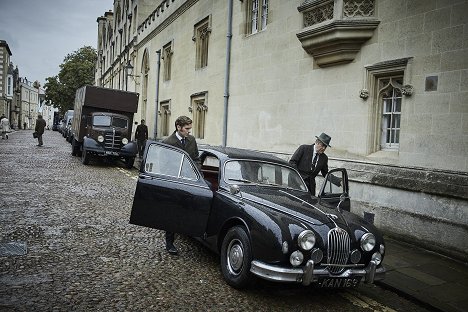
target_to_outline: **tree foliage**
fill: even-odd
[[[74,103],[75,93],[77,89],[85,85],[94,85],[94,80],[95,66],[97,59],[97,54],[95,49],[89,46],[85,46],[64,57],[64,61],[60,66],[60,72],[55,76],[46,78],[45,89],[45,100],[50,102],[55,107],[59,108],[60,113],[63,114],[69,109],[73,109]]]

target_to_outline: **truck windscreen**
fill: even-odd
[[[111,126],[121,128],[127,128],[128,126],[128,120],[123,118],[107,116],[94,116],[93,121],[93,126],[104,127],[109,127]]]

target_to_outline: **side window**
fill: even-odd
[[[146,173],[156,174],[191,180],[197,180],[198,178],[197,174],[187,157],[187,156],[179,151],[155,144],[151,144],[149,148],[144,169]]]

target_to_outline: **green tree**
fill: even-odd
[[[85,46],[64,57],[64,61],[60,66],[60,72],[55,76],[46,78],[45,89],[45,100],[53,104],[53,106],[59,108],[60,114],[64,114],[68,109],[73,109],[74,103],[75,93],[77,89],[85,85],[94,85],[94,80],[95,66],[97,59],[97,54],[95,49],[89,46]]]

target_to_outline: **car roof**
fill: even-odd
[[[267,161],[285,165],[289,165],[288,162],[278,157],[265,153],[257,151],[245,149],[231,147],[215,146],[211,146],[201,146],[199,151],[204,151],[209,152],[215,155],[219,158],[238,159],[246,159]]]

